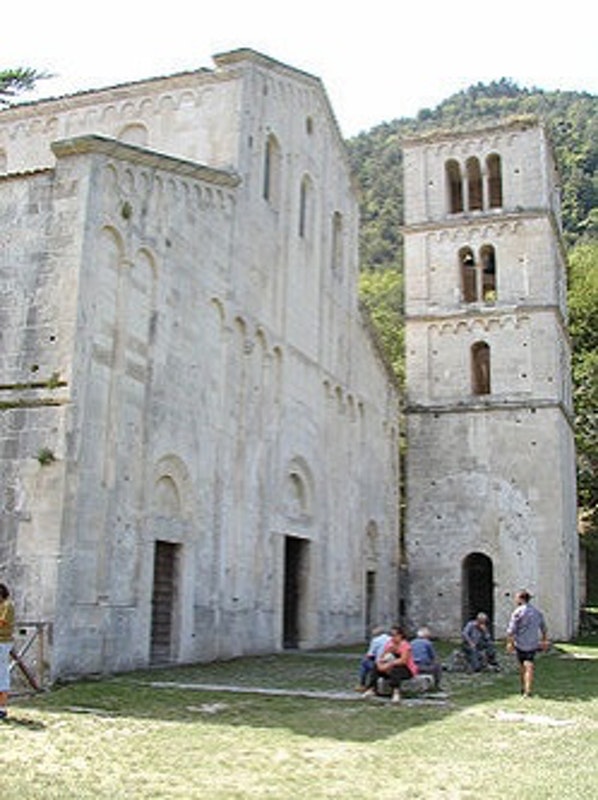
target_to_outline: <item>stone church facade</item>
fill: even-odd
[[[558,178],[553,155],[544,129],[533,119],[515,119],[477,131],[455,134],[441,132],[404,143],[405,173],[405,241],[407,409],[407,545],[410,614],[415,621],[428,621],[441,636],[455,634],[466,619],[483,610],[490,614],[496,635],[503,637],[517,589],[527,587],[546,614],[552,638],[569,639],[577,630],[579,604],[575,469],[569,341],[566,324],[566,264],[561,242]]]
[[[399,564],[397,390],[358,308],[358,203],[343,142],[320,80],[247,49],[215,56],[215,68],[7,108],[0,113],[0,575],[13,591],[19,619],[46,621],[51,676],[131,669],[153,663],[181,663],[362,640],[368,622],[392,622],[399,606]]]

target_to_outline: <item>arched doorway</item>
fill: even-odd
[[[492,627],[494,614],[493,583],[493,567],[492,560],[483,553],[475,552],[470,554],[464,559],[462,567],[462,625],[481,611],[488,614]]]

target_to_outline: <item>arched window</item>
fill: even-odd
[[[479,257],[477,262],[471,247],[465,246],[460,249],[458,257],[460,269],[462,302],[471,303],[483,301],[493,303],[496,299],[496,255],[494,247],[487,243],[479,250]]]
[[[343,254],[343,221],[342,214],[337,211],[333,213],[332,222],[332,235],[331,258],[331,267],[333,271],[337,271],[342,266]]]
[[[302,238],[307,238],[313,223],[312,214],[313,216],[313,188],[311,180],[308,175],[304,175],[301,182],[300,191],[299,226],[299,236]]]
[[[463,191],[461,171],[459,163],[455,160],[448,160],[445,165],[448,206],[449,213],[458,213],[463,212]]]
[[[470,157],[466,163],[467,189],[467,194],[468,210],[482,210],[483,206],[483,201],[482,178],[479,160],[475,157]]]
[[[496,298],[496,259],[495,250],[492,245],[484,245],[480,251],[480,258],[482,273],[482,297],[485,302],[493,302]]]
[[[490,347],[486,342],[478,341],[471,346],[471,377],[472,393],[475,395],[484,395],[490,393]]]
[[[490,154],[486,160],[486,167],[488,186],[488,202],[490,208],[501,208],[503,203],[502,190],[501,160],[499,154]]]
[[[473,252],[470,247],[463,247],[459,252],[459,259],[461,279],[461,290],[463,302],[467,303],[476,302],[478,295],[477,291],[476,266]]]
[[[271,133],[266,141],[264,159],[264,168],[263,197],[273,208],[277,209],[279,205],[281,174],[281,148],[275,136]]]

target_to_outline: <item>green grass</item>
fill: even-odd
[[[360,650],[245,658],[223,663],[145,671],[64,685],[42,695],[12,702],[10,721],[0,726],[0,795],[4,800],[105,799],[216,798],[379,798],[383,800],[514,798],[594,799],[598,793],[598,638],[558,646],[537,660],[536,695],[526,701],[519,696],[516,664],[504,656],[502,673],[477,675],[451,673],[444,676],[449,699],[436,705],[415,698],[395,708],[383,700],[366,701],[352,694]],[[346,692],[346,699],[318,699],[184,688],[201,684],[285,690]],[[451,645],[442,643],[439,650],[446,654]]]

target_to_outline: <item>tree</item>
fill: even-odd
[[[389,364],[402,386],[404,379],[404,335],[403,312],[403,275],[399,270],[391,269],[374,269],[361,271],[359,282],[359,294],[361,303],[371,321],[382,350]]]
[[[34,88],[37,81],[50,77],[47,73],[39,72],[32,68],[19,67],[19,68],[0,70],[0,106],[9,104],[11,99],[21,92],[30,90]]]
[[[578,496],[580,511],[584,519],[584,528],[598,548],[598,328],[595,323],[598,318],[598,241],[579,245],[571,251],[569,258],[569,286],[568,290],[569,328],[572,339],[572,370],[574,393],[575,433],[576,437]]]

